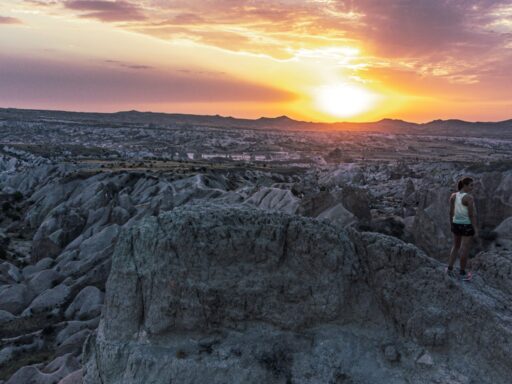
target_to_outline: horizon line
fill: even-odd
[[[252,121],[256,122],[263,119],[275,120],[285,118],[297,123],[314,124],[324,124],[328,125],[337,124],[373,124],[385,121],[394,121],[411,124],[424,125],[436,122],[456,121],[466,123],[482,124],[491,123],[501,123],[511,121],[512,117],[504,120],[488,121],[471,121],[458,118],[453,118],[443,119],[439,118],[423,122],[419,122],[404,120],[399,118],[387,117],[374,121],[364,121],[360,122],[346,121],[336,121],[332,122],[322,121],[311,121],[297,120],[286,115],[281,115],[273,117],[263,116],[256,118],[251,118],[230,116],[226,116],[218,114],[213,115],[205,114],[196,114],[176,112],[146,111],[142,111],[134,109],[128,110],[122,110],[106,112],[88,111],[73,110],[53,109],[28,108],[8,107],[0,107],[0,110],[34,111],[49,112],[73,113],[82,114],[97,114],[110,115],[124,113],[158,114],[169,115],[193,116],[204,117],[209,117],[240,120]]]

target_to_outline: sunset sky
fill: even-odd
[[[494,121],[512,118],[512,2],[485,0],[360,0],[356,1],[324,0],[247,1],[243,0],[142,0],[0,0],[0,107],[30,108],[109,112],[134,109],[148,111],[225,115],[251,118],[286,115],[299,120],[330,121],[372,121],[387,117],[422,122],[440,118],[457,118],[475,121]]]

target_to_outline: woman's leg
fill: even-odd
[[[457,235],[456,235],[452,233],[453,239],[453,243],[450,254],[449,258],[449,262],[448,265],[450,269],[453,268],[453,267],[461,246],[461,236]]]
[[[462,236],[461,244],[460,259],[460,265],[461,271],[465,271],[468,257],[472,241],[472,236]]]

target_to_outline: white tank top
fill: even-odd
[[[463,204],[462,200],[466,193],[462,192],[458,192],[456,193],[455,202],[455,208],[453,220],[453,223],[460,224],[471,224],[471,220],[470,220],[468,211],[468,207]]]

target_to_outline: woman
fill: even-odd
[[[453,269],[454,264],[458,254],[460,253],[460,276],[462,280],[469,281],[472,277],[471,272],[466,272],[466,265],[473,236],[478,236],[478,229],[476,221],[476,210],[473,196],[470,194],[473,189],[473,179],[469,177],[464,177],[458,181],[458,188],[459,192],[453,193],[450,197],[450,215],[451,231],[453,235],[453,245],[451,250],[447,272],[451,276],[455,276]]]

